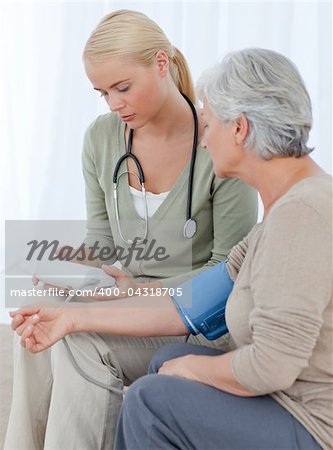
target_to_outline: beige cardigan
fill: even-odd
[[[229,265],[234,278],[241,264],[232,293],[228,301],[226,317],[230,333],[237,347],[233,360],[233,372],[239,383],[260,395],[269,394],[295,417],[313,436],[324,449],[332,449],[333,401],[333,344],[332,277],[332,178],[325,175],[304,179],[295,185],[275,203],[264,222],[256,225],[245,240],[231,251]]]

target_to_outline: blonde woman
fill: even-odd
[[[111,112],[97,118],[88,129],[85,137],[83,159],[89,227],[85,245],[106,249],[107,259],[100,253],[93,263],[110,264],[121,259],[125,273],[109,267],[106,272],[115,276],[122,292],[130,287],[132,293],[140,289],[170,288],[225,259],[231,247],[246,235],[256,221],[257,213],[256,191],[241,181],[216,178],[207,152],[198,144],[203,132],[202,120],[196,109],[192,82],[184,56],[173,47],[157,24],[140,12],[120,10],[103,18],[88,40],[83,55],[85,69],[94,89],[106,100]],[[183,335],[176,338],[173,324],[166,322],[164,336],[145,338],[145,333],[134,331],[142,319],[129,311],[121,319],[128,331],[120,336],[104,327],[103,321],[92,319],[90,332],[73,334],[66,338],[67,348],[62,341],[50,350],[33,356],[23,348],[16,348],[15,360],[13,401],[5,445],[5,449],[99,449],[112,447],[123,388],[145,374],[153,353],[167,343],[188,341],[187,329],[183,329]],[[163,257],[120,259],[125,255],[130,255],[134,247],[142,256],[151,243],[164,243],[166,238],[168,243]],[[208,341],[201,336],[189,338],[192,342],[208,345]],[[156,330],[163,319],[156,308]],[[60,322],[56,334],[62,335],[63,328]],[[14,330],[21,319],[17,315]],[[212,344],[217,348],[223,341]]]

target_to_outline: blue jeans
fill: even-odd
[[[171,376],[155,375],[164,361],[188,354],[218,355],[223,353],[219,350],[190,344],[170,344],[155,353],[150,365],[149,374],[136,381],[126,393],[119,418],[114,450],[169,450],[173,449],[192,450],[317,450],[322,449],[311,435],[293,416],[268,395],[257,397],[241,397],[232,395],[200,383]]]

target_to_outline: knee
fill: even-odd
[[[143,412],[143,408],[149,407],[150,401],[149,399],[151,395],[151,387],[155,380],[159,376],[151,374],[152,375],[146,375],[140,378],[133,383],[128,389],[125,394],[122,406],[122,412],[128,419],[132,414],[139,420]]]
[[[171,392],[173,392],[173,385],[176,380],[175,377],[153,374],[148,374],[135,381],[128,389],[125,394],[122,409],[126,410],[126,415],[131,415],[131,412],[135,417],[139,417],[142,413],[143,417],[147,411],[153,411],[154,415],[158,415],[160,407],[164,408],[163,406],[169,397]]]
[[[152,423],[155,422],[154,428],[156,428],[163,418],[166,401],[163,387],[164,379],[169,377],[151,374],[140,378],[132,384],[126,392],[123,403],[121,408],[118,422],[114,449],[121,450],[127,449],[150,448],[161,448],[151,442],[151,431]]]
[[[150,362],[148,370],[149,374],[157,373],[159,369],[163,364],[164,362],[175,358],[184,354],[184,349],[189,345],[180,343],[178,344],[170,344],[163,347],[155,352]]]

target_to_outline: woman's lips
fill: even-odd
[[[132,115],[127,115],[121,116],[121,120],[125,121],[126,122],[130,121],[131,120],[135,117],[135,114],[130,114]]]

